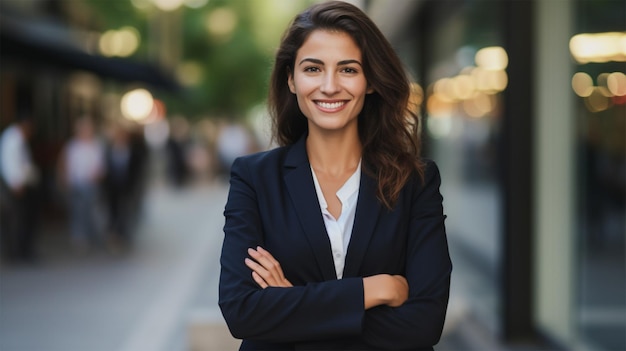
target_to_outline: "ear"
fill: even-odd
[[[366,94],[371,94],[375,92],[374,88],[369,85],[368,86],[368,87],[366,91]]]
[[[293,74],[289,73],[288,78],[288,85],[291,92],[291,93],[296,94],[295,84],[293,78]]]

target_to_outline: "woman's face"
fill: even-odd
[[[371,93],[363,71],[361,50],[350,36],[344,32],[320,30],[314,30],[298,50],[294,66],[293,74],[289,76],[289,85],[291,92],[296,95],[299,107],[308,120],[309,132],[339,131],[357,127],[357,118],[363,107],[366,94]]]

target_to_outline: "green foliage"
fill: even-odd
[[[180,8],[176,14],[159,13],[152,5],[144,9],[136,9],[130,0],[105,1],[101,0],[83,0],[94,10],[94,15],[102,26],[99,30],[118,29],[124,26],[131,26],[136,28],[142,36],[141,46],[133,58],[152,64],[158,63],[152,52],[151,33],[164,16],[178,16],[180,37],[181,51],[179,56],[173,59],[180,64],[193,63],[200,67],[198,81],[184,87],[184,91],[174,94],[162,91],[152,92],[166,103],[169,114],[182,114],[192,119],[201,116],[216,116],[243,117],[250,108],[264,101],[267,94],[267,83],[271,69],[273,48],[267,48],[267,38],[263,44],[253,31],[258,30],[260,19],[264,20],[264,30],[273,30],[263,34],[281,33],[288,20],[267,18],[257,12],[259,8],[267,9],[264,13],[272,13],[271,6],[285,9],[279,1],[249,0],[211,0],[203,7],[199,9]],[[207,29],[211,11],[226,8],[232,10],[236,19],[236,26],[230,35],[221,36],[211,35]],[[301,6],[291,8],[298,9],[311,1],[301,0]],[[282,15],[292,17],[295,13],[285,14],[283,10]],[[266,28],[271,25],[280,28]],[[276,44],[280,34],[276,34]]]

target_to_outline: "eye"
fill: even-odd
[[[358,70],[354,68],[350,67],[346,67],[341,70],[342,73],[354,74],[358,73]]]
[[[304,68],[304,72],[320,72],[320,68],[316,66],[308,66]]]

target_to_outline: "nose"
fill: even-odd
[[[323,77],[323,80],[320,89],[321,92],[328,95],[332,95],[340,91],[340,87],[339,83],[335,74],[331,72],[327,72]]]

